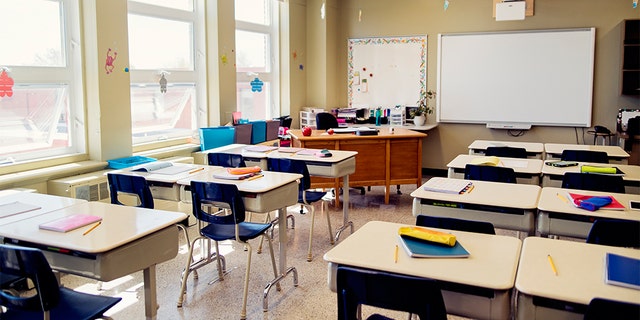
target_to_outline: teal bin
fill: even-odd
[[[266,141],[267,129],[267,122],[264,120],[260,120],[256,121],[251,121],[248,123],[252,124],[252,129],[251,144],[258,144],[263,142]]]
[[[227,145],[234,143],[235,135],[235,128],[230,126],[222,126],[218,127],[201,128],[199,129],[200,133],[201,151],[207,150]]]

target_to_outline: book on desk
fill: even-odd
[[[608,284],[620,286],[640,290],[640,259],[637,259],[611,253],[607,253],[605,259],[605,282]]]
[[[54,231],[63,233],[92,224],[97,222],[102,221],[102,217],[98,216],[83,214],[76,214],[68,216],[41,224],[39,226],[40,229]]]
[[[461,245],[459,241],[455,242],[454,246],[450,246],[406,236],[399,236],[402,246],[410,257],[419,258],[465,258],[470,256],[469,252]]]

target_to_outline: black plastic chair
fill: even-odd
[[[616,301],[600,298],[595,298],[590,301],[583,320],[607,320],[611,319],[620,320],[636,320],[640,319],[640,304],[636,304]]]
[[[595,191],[619,193],[625,193],[624,181],[622,177],[618,176],[602,174],[571,172],[567,172],[563,174],[562,188],[588,190]]]
[[[272,171],[292,173],[297,173],[303,176],[300,180],[298,198],[298,203],[307,208],[311,213],[311,218],[312,220],[309,235],[309,240],[307,261],[312,261],[312,243],[315,215],[315,209],[312,204],[321,200],[321,209],[324,213],[325,202],[321,199],[326,195],[326,192],[309,190],[311,186],[311,178],[306,164],[303,160],[298,160],[282,158],[268,158],[268,170]],[[331,224],[329,215],[327,212],[327,223],[329,234],[330,243],[334,245],[334,240],[332,236]],[[304,213],[301,208],[300,213]]]
[[[488,146],[485,152],[486,157],[487,156],[507,157],[514,158],[527,158],[527,153],[525,148],[514,147],[504,146]]]
[[[234,240],[244,245],[247,250],[247,261],[243,292],[243,300],[241,314],[241,319],[246,319],[246,309],[252,250],[248,240],[254,239],[260,236],[267,239],[271,256],[274,277],[278,277],[271,239],[266,234],[270,227],[271,223],[254,223],[245,221],[245,208],[243,199],[236,185],[232,184],[223,184],[208,182],[191,181],[191,186],[193,213],[198,221],[200,236],[194,240],[189,251],[187,264],[183,275],[178,303],[181,307],[189,273],[215,260],[217,261],[219,279],[223,279],[223,270],[221,257],[218,242],[226,240]],[[196,241],[210,239],[214,241],[215,247],[215,259],[211,259],[209,255],[192,265],[192,253]],[[203,204],[207,207],[211,205],[225,209],[223,213],[230,214],[210,213],[203,210]]]
[[[591,163],[609,163],[609,159],[607,153],[603,151],[581,150],[564,150],[561,156],[561,160],[566,161],[593,162]]]
[[[472,232],[495,235],[495,229],[492,223],[480,221],[469,220],[445,217],[438,217],[422,215],[418,215],[416,219],[416,225],[420,226],[437,228]]]
[[[333,114],[326,112],[318,112],[320,113],[316,113],[316,129],[321,130],[325,130],[333,128],[337,128],[339,127],[337,119]]]
[[[594,221],[586,240],[587,243],[599,244],[604,245],[622,247],[640,248],[640,221],[609,219],[598,218]]]
[[[446,311],[440,287],[435,280],[385,272],[343,266],[339,266],[337,272],[337,292],[338,320],[354,320],[359,318],[360,305],[366,305],[416,314],[422,319],[447,319]],[[379,314],[374,314],[366,318],[370,320],[377,319],[390,319]]]
[[[493,166],[467,164],[465,167],[465,173],[464,178],[470,180],[476,180],[496,182],[511,183],[516,183],[516,176],[515,172],[513,168]]]
[[[221,153],[208,153],[208,164],[212,166],[218,166],[235,168],[242,167],[246,167],[246,164],[242,155],[241,154]]]
[[[10,291],[0,290],[0,304],[8,309],[4,312],[0,312],[0,319],[7,320],[18,319],[22,320],[37,319],[93,319],[102,318],[104,313],[119,302],[123,298],[96,295],[79,292],[59,286],[58,282],[51,268],[44,255],[39,249],[8,245],[2,244],[0,248],[0,274],[26,278],[30,279],[34,287],[26,295],[15,295]]]

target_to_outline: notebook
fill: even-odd
[[[637,259],[611,253],[607,253],[605,259],[605,283],[613,285],[621,286],[638,290],[640,290],[640,259]]]
[[[258,152],[265,152],[272,151],[278,149],[278,147],[274,146],[254,145],[250,146],[248,146],[244,148],[245,151]]]
[[[75,214],[41,224],[39,226],[40,229],[49,230],[59,232],[67,232],[102,220],[102,217],[98,216],[83,214]]]
[[[16,201],[17,202],[13,202],[0,205],[0,218],[2,218],[14,215],[36,210],[41,209],[41,207],[34,205],[20,202]]]
[[[576,207],[586,209],[592,211],[600,209],[613,210],[626,210],[625,206],[615,199],[615,197],[609,196],[604,197],[600,196],[599,197],[587,195],[573,193],[567,192],[569,202]],[[594,203],[593,206],[587,204],[596,200],[603,199],[610,199],[610,203],[599,207],[599,201]]]
[[[433,177],[424,184],[423,188],[427,191],[441,192],[446,193],[457,194],[461,194],[472,188],[473,184],[471,181],[460,179],[453,179],[438,177]]]
[[[457,240],[454,246],[449,246],[405,236],[400,236],[400,242],[405,250],[411,257],[420,258],[465,258],[470,256],[469,252]]]
[[[144,165],[132,171],[137,171],[154,173],[159,174],[172,175],[188,171],[196,167],[185,165],[175,166],[170,162],[159,161],[155,162],[152,162]]]

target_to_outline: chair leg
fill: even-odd
[[[181,286],[177,303],[177,307],[182,307],[183,302],[186,291],[186,285],[188,277],[191,272],[194,272],[194,279],[197,279],[197,275],[196,271],[197,269],[206,265],[216,259],[217,261],[219,279],[220,281],[224,280],[223,276],[226,271],[226,262],[223,256],[219,254],[218,243],[214,241],[216,252],[211,254],[210,245],[210,239],[201,236],[195,239],[194,239],[189,248],[186,267],[183,271],[182,276]],[[193,262],[193,251],[195,247],[195,243],[200,240],[207,240],[208,249],[205,256],[201,257],[197,262]]]
[[[311,205],[306,205],[306,206],[311,213],[311,221],[309,234],[308,253],[307,260],[308,262],[312,261],[312,240],[314,228],[315,216],[315,208]]]
[[[261,237],[259,245],[256,251],[258,255],[259,254],[262,253],[262,248],[264,239],[265,238]],[[264,223],[267,223],[271,222],[270,214],[268,211],[265,215]],[[272,231],[274,227],[273,222],[271,228],[270,226],[271,237],[273,237],[273,231]]]
[[[244,244],[247,249],[247,262],[245,274],[243,293],[243,302],[240,316],[241,320],[245,320],[246,318],[246,309],[248,293],[248,288],[250,271],[251,261],[251,255],[252,251],[251,246],[249,243],[244,243]]]
[[[329,212],[330,211],[324,209],[327,205],[328,204],[324,201],[322,201],[322,203],[321,212],[326,215],[328,229],[330,242],[331,245],[334,245],[335,243],[332,230],[330,217]]]
[[[189,237],[187,230],[185,226],[181,224],[177,224],[178,229],[180,229],[183,233],[185,237],[188,249],[189,247],[190,249],[191,245]]]

